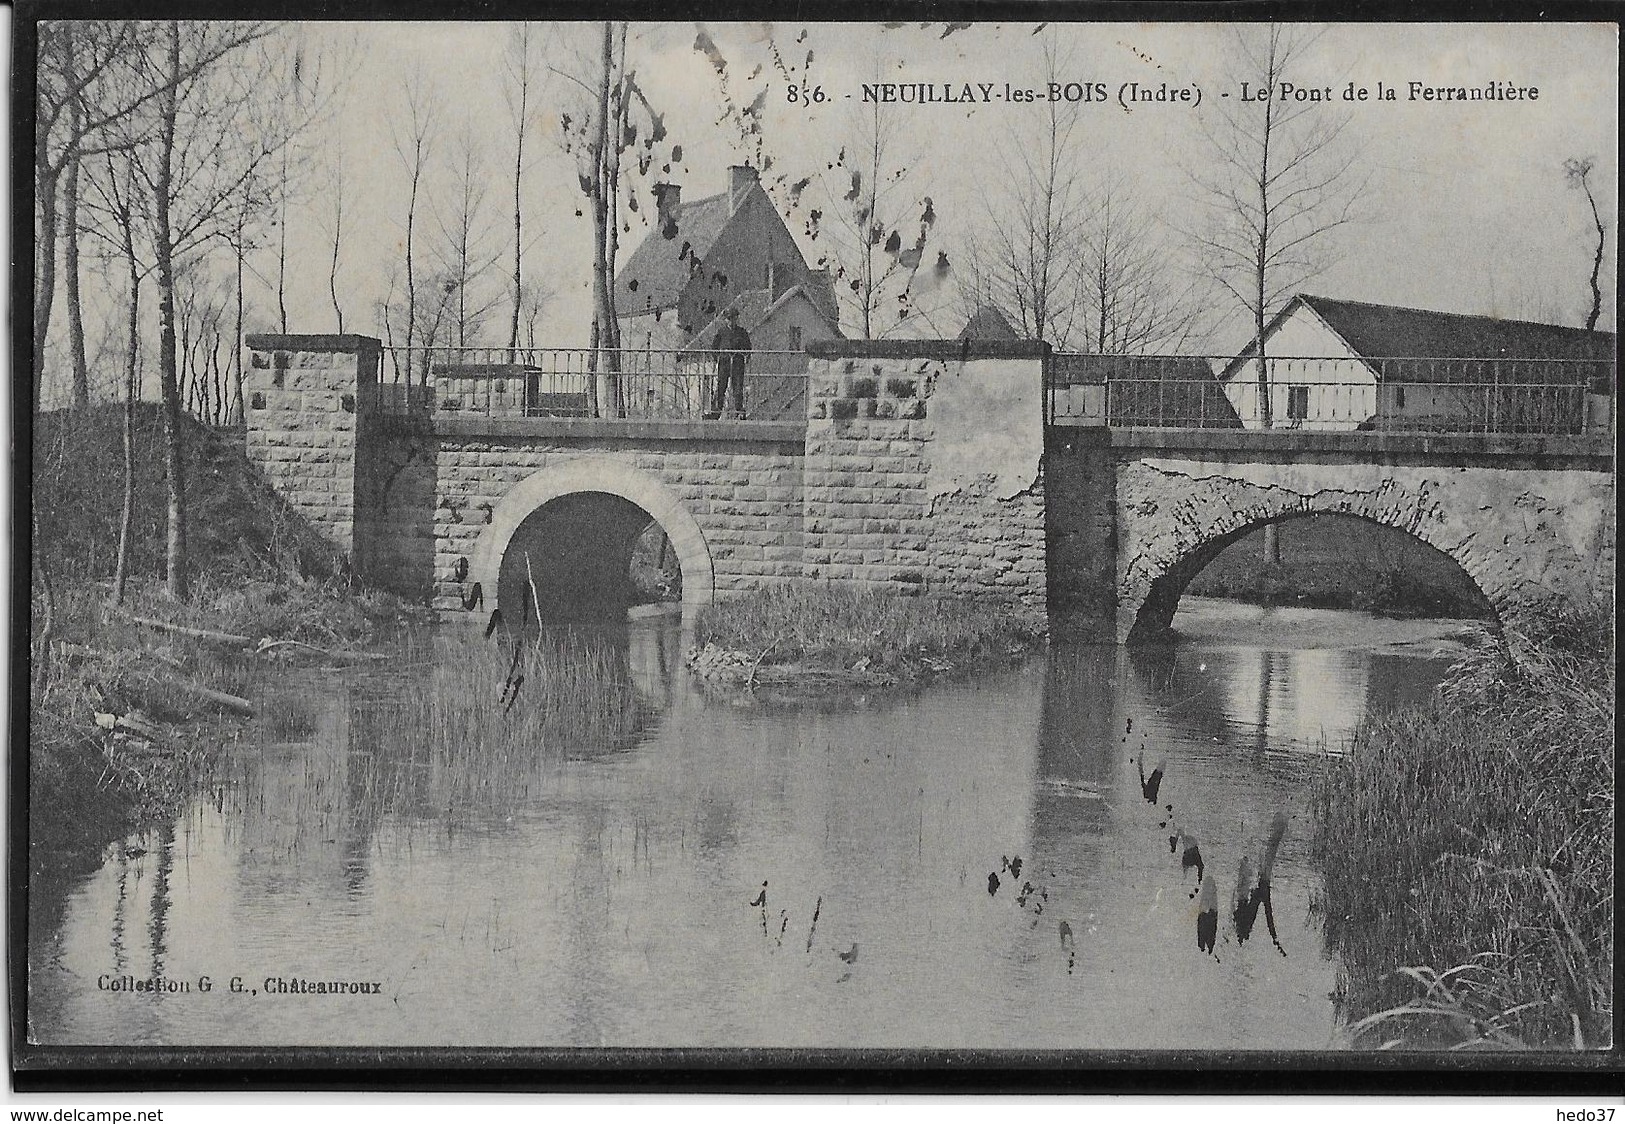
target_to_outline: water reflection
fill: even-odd
[[[1059,649],[1025,666],[843,710],[768,713],[708,697],[679,669],[680,633],[656,621],[609,643],[603,691],[631,723],[602,738],[560,738],[561,716],[522,746],[489,737],[484,712],[450,711],[469,737],[448,742],[411,716],[458,684],[470,650],[444,637],[392,666],[303,682],[317,713],[307,739],[245,745],[210,794],[167,832],[122,851],[63,896],[53,937],[31,945],[31,1027],[42,1042],[566,1045],[733,1045],[1285,1048],[1330,1042],[1332,974],[1308,910],[1318,877],[1309,860],[1302,791],[1317,742],[1352,728],[1378,681],[1424,690],[1438,665],[1412,659],[1390,674],[1371,655],[1189,643],[1131,654],[1110,646]],[[377,1002],[251,997],[114,998],[92,986],[101,972],[128,971],[379,980]],[[1255,939],[1261,913],[1275,945]]]

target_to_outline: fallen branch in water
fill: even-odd
[[[180,625],[127,613],[130,620],[139,624],[200,639],[246,646],[253,643],[253,639],[249,636]]]
[[[264,654],[277,648],[292,646],[311,651],[327,657],[354,660],[383,660],[389,658],[387,654],[347,650],[336,650],[326,649],[302,641],[291,639],[275,639],[265,638],[260,641],[254,650],[254,654]]]
[[[169,679],[164,683],[184,692],[189,693],[247,717],[254,717],[255,709],[252,703],[243,698],[213,689],[187,680]]]

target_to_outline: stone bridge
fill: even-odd
[[[499,604],[508,616],[529,603],[527,587],[555,608],[623,587],[633,542],[652,518],[664,529],[680,566],[686,604],[778,583],[838,581],[915,594],[994,598],[1046,610],[1060,628],[1111,629],[1120,638],[1150,636],[1168,625],[1185,584],[1224,547],[1257,525],[1317,513],[1349,514],[1404,531],[1455,559],[1497,609],[1526,596],[1612,591],[1615,523],[1612,437],[1123,428],[1046,424],[1042,387],[1047,347],[1033,343],[828,341],[811,346],[805,421],[645,420],[495,416],[387,409],[394,388],[379,385],[379,341],[357,336],[250,336],[251,365],[246,383],[248,455],[285,498],[349,554],[363,579],[480,622]]]
[[[1118,637],[1150,636],[1168,627],[1185,586],[1223,549],[1260,525],[1315,514],[1348,515],[1405,532],[1454,559],[1497,612],[1515,600],[1612,591],[1615,529],[1613,461],[1607,439],[1591,436],[1414,435],[1359,432],[1062,428],[1052,428],[1047,460],[1051,526],[1052,614],[1069,619],[1114,618]]]

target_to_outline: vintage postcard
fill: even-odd
[[[19,13],[18,191],[35,212],[16,384],[29,676],[13,753],[15,1073],[416,1057],[547,1065],[988,1064],[1366,1066],[1380,1049],[1485,1051],[1577,1075],[1612,1062],[1618,27],[1605,23],[1212,23],[1087,21],[462,22],[65,19],[40,6]]]

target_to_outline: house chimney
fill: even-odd
[[[656,182],[652,187],[656,208],[657,226],[663,229],[674,217],[676,211],[680,205],[681,189],[680,184]]]
[[[744,165],[734,165],[729,168],[729,214],[734,214],[741,202],[746,191],[758,181],[757,171],[752,167]]]

